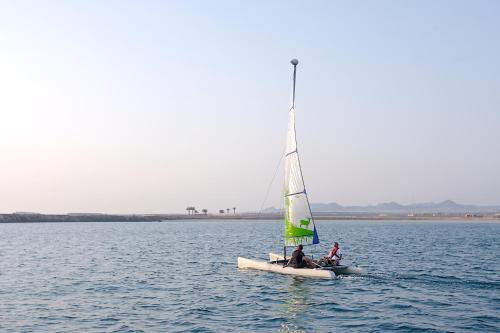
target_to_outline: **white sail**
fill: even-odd
[[[284,194],[285,206],[284,218],[285,226],[285,246],[308,245],[320,243],[316,230],[311,212],[301,170],[297,146],[295,126],[295,109],[294,104],[295,96],[295,67],[294,69],[294,85],[292,101],[292,107],[290,108],[285,157],[285,175]],[[294,68],[297,64],[292,61]]]

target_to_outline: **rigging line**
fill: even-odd
[[[280,153],[280,158],[276,166],[274,174],[269,184],[263,201],[260,208],[258,216],[260,217],[262,213],[262,211],[267,200],[272,184],[273,184],[278,172],[279,168],[284,157],[284,151],[281,155]]]

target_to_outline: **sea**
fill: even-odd
[[[317,221],[317,228],[323,245],[305,248],[306,253],[317,258],[327,253],[332,242],[339,242],[346,264],[358,265],[364,269],[364,275],[339,277],[331,280],[297,277],[253,270],[238,270],[237,256],[266,260],[269,251],[282,251],[283,226],[281,221],[182,220],[178,221],[127,223],[34,223],[0,224],[0,332],[500,332],[500,222],[408,221]]]

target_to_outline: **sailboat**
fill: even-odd
[[[336,275],[343,274],[358,274],[362,272],[360,268],[353,266],[335,266],[323,267],[317,264],[318,268],[302,268],[284,267],[283,263],[290,258],[286,256],[286,251],[287,247],[296,246],[300,244],[304,245],[314,245],[320,242],[318,234],[311,211],[302,173],[297,146],[295,123],[295,87],[298,59],[292,59],[290,63],[294,66],[293,73],[293,85],[291,105],[289,112],[287,139],[285,155],[284,211],[284,222],[285,226],[283,255],[279,255],[274,253],[269,253],[269,261],[265,262],[241,257],[238,257],[238,268],[248,268],[274,272],[284,274],[331,279]]]

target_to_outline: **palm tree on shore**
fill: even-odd
[[[227,207],[226,212],[229,214],[230,209],[228,208]]]
[[[206,215],[207,215],[208,211],[207,209],[202,209],[202,213]]]
[[[231,208],[233,209],[233,214],[235,214],[236,207]]]

